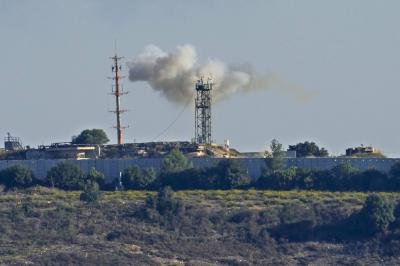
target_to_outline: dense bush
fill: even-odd
[[[101,197],[101,193],[99,189],[99,186],[97,182],[88,180],[85,185],[83,191],[80,195],[80,200],[86,202],[90,203],[97,202],[100,198]]]
[[[185,157],[183,153],[178,150],[180,149],[175,148],[163,159],[162,170],[163,172],[170,173],[175,173],[183,171],[189,169],[193,167],[191,162]]]
[[[339,191],[396,191],[400,190],[400,176],[397,176],[395,170],[398,166],[394,165],[390,174],[383,173],[375,169],[369,169],[364,171],[360,171],[349,164],[340,164],[329,170],[316,170],[297,168],[292,167],[288,169],[273,172],[266,169],[258,179],[253,182],[253,187],[261,189],[288,190],[295,189],[311,189],[316,190]]]
[[[327,150],[324,148],[319,148],[314,142],[304,141],[306,142],[295,144],[297,145],[289,145],[288,151],[296,151],[296,156],[299,157],[315,156],[316,157],[326,157],[329,155]]]
[[[230,189],[243,187],[249,184],[250,180],[246,171],[236,160],[221,160],[216,166],[202,169],[191,168],[178,172],[162,172],[159,177],[158,185],[162,187],[169,186],[176,190],[183,189]]]
[[[1,184],[5,185],[7,189],[14,188],[14,187],[21,188],[26,188],[39,183],[39,181],[35,178],[33,173],[31,169],[21,165],[15,165],[0,171],[0,184]]]
[[[159,175],[157,179],[156,186],[160,188],[160,187],[164,187],[169,186],[175,190],[194,189],[203,189],[210,188],[208,182],[207,177],[206,179],[205,169],[190,168],[176,173],[162,172]]]
[[[237,160],[221,160],[215,168],[211,168],[209,172],[217,176],[214,180],[216,184],[216,188],[223,189],[232,189],[242,187],[249,184],[250,180],[247,171],[241,166]]]
[[[84,184],[85,176],[82,170],[76,165],[70,162],[66,161],[58,164],[49,170],[47,177],[47,182],[50,186],[55,187],[62,189],[69,190],[78,190],[83,188]]]
[[[153,184],[156,178],[156,172],[151,168],[146,169],[142,170],[137,167],[133,166],[132,166],[125,169],[122,174],[121,179],[124,188],[127,189],[134,189],[138,190],[145,189],[149,189],[153,187],[154,186]]]
[[[86,177],[86,181],[96,182],[100,187],[100,188],[104,186],[105,184],[105,177],[103,173],[99,171],[97,171],[93,166],[87,174]]]
[[[377,194],[373,194],[368,196],[362,208],[356,217],[356,221],[357,229],[361,231],[363,235],[367,235],[385,232],[390,224],[395,221],[394,212],[394,208],[393,204],[383,197]]]
[[[392,184],[392,186],[396,188],[396,190],[400,190],[400,162],[396,162],[391,168],[389,174],[391,178]]]
[[[105,132],[101,129],[86,129],[81,132],[78,136],[74,136],[72,139],[72,143],[75,144],[104,144],[108,142],[109,140]]]
[[[163,215],[169,212],[175,214],[182,204],[181,201],[173,197],[173,190],[169,187],[165,187],[158,192],[156,197],[154,200],[154,205],[156,210],[162,215]],[[151,200],[148,200],[147,203],[150,203],[149,205],[151,206]]]
[[[149,196],[146,200],[145,205],[143,208],[136,212],[136,215],[150,221],[154,222],[158,222],[175,230],[176,230],[179,223],[183,222],[187,217],[185,217],[186,207],[182,200],[175,198],[173,191],[170,187],[165,187],[158,191],[157,196]]]

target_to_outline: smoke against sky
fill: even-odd
[[[134,82],[137,81],[146,81],[154,90],[158,91],[170,101],[179,104],[184,104],[193,97],[195,81],[202,77],[206,79],[211,77],[214,83],[213,92],[213,100],[216,102],[226,98],[235,93],[242,92],[250,92],[254,90],[262,90],[276,88],[292,94],[298,99],[304,101],[310,98],[311,94],[306,92],[302,87],[294,85],[285,81],[275,74],[260,74],[254,71],[252,65],[243,65],[231,66],[218,59],[208,59],[206,63],[202,64],[199,62],[196,50],[193,45],[185,44],[187,45],[177,46],[175,51],[169,53],[165,52],[155,45],[149,45],[145,47],[144,51],[128,63],[129,71],[129,79]]]
[[[126,1],[116,5],[114,1],[63,1],[62,5],[53,0],[30,1],[2,0],[0,4],[0,32],[3,37],[0,47],[1,62],[0,67],[0,97],[4,100],[0,106],[1,122],[0,135],[5,136],[7,132],[22,138],[24,144],[32,146],[71,140],[71,136],[87,128],[104,128],[113,144],[117,140],[114,128],[115,116],[107,111],[114,108],[114,98],[108,94],[111,89],[112,81],[106,79],[111,73],[109,56],[114,55],[114,39],[118,44],[117,54],[136,60],[145,45],[152,43],[159,45],[166,52],[177,53],[176,44],[194,43],[198,52],[195,67],[208,64],[208,57],[221,59],[227,69],[237,70],[236,63],[242,71],[261,74],[269,83],[254,93],[246,93],[244,88],[213,107],[213,135],[218,144],[229,138],[233,147],[243,151],[261,151],[274,137],[286,146],[303,141],[314,141],[335,154],[342,154],[346,148],[363,144],[376,146],[390,156],[400,156],[400,124],[395,122],[399,113],[400,55],[397,50],[400,45],[399,17],[400,1],[395,0],[379,1],[368,0],[340,1],[324,1],[316,0],[294,1],[236,1],[198,1]],[[123,79],[124,90],[131,92],[122,99],[122,107],[131,110],[123,116],[123,123],[131,126],[124,133],[125,141],[148,141],[183,108],[170,103],[160,90],[153,90],[146,81],[133,83]],[[162,140],[180,140],[193,138],[193,112],[187,110]],[[319,95],[305,104],[301,102],[314,96],[314,90]],[[189,91],[194,90],[195,79],[190,81]],[[242,64],[249,61],[253,68]]]

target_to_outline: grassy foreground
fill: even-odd
[[[83,203],[79,199],[80,191],[68,192],[52,189],[38,187],[26,190],[0,193],[0,264],[11,265],[31,264],[58,265],[235,265],[289,265],[304,264],[327,265],[346,264],[350,265],[381,264],[383,259],[387,264],[396,264],[400,262],[397,247],[389,236],[383,236],[379,239],[348,239],[334,235],[336,229],[328,227],[341,222],[361,208],[368,193],[301,191],[215,190],[209,191],[181,191],[174,193],[174,197],[181,200],[183,207],[172,212],[160,213],[145,207],[145,199],[156,192],[140,191],[105,192],[99,202],[94,204]],[[400,200],[400,193],[380,193],[395,202]],[[392,241],[388,245],[393,248],[381,247],[388,241]],[[326,232],[333,232],[334,237]]]

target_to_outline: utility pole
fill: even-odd
[[[121,125],[121,114],[127,111],[122,109],[121,108],[121,102],[120,97],[123,95],[127,94],[127,92],[123,92],[122,87],[121,89],[120,80],[124,77],[120,75],[121,71],[121,66],[118,61],[124,57],[118,57],[116,53],[113,57],[110,57],[113,61],[112,69],[113,75],[111,78],[114,82],[111,94],[115,96],[116,107],[114,111],[110,111],[115,113],[116,115],[116,126],[114,126],[117,130],[117,140],[119,145],[123,144],[123,140],[122,131],[125,127]]]

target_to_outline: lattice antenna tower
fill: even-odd
[[[211,126],[212,122],[211,115],[212,91],[213,83],[211,78],[209,78],[205,82],[202,76],[196,83],[195,87],[196,91],[195,108],[195,139],[196,143],[201,144],[212,144],[212,131]]]
[[[115,101],[116,105],[115,110],[111,111],[112,112],[116,114],[116,124],[114,127],[117,131],[117,138],[118,144],[123,144],[123,138],[122,131],[126,128],[128,128],[126,126],[122,126],[121,121],[121,114],[122,114],[128,110],[121,109],[121,101],[120,97],[128,93],[129,92],[124,92],[122,87],[120,83],[120,81],[123,77],[121,74],[122,69],[120,64],[119,61],[124,57],[119,57],[116,52],[115,55],[109,58],[113,61],[112,67],[111,67],[113,75],[113,76],[109,78],[113,80],[112,92],[111,94],[115,96]]]

